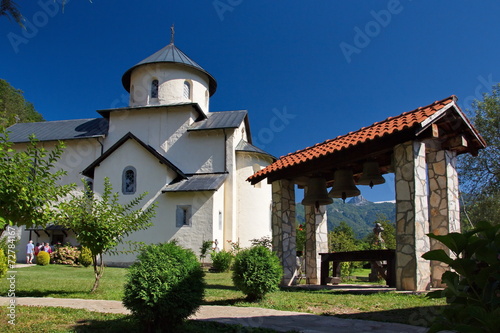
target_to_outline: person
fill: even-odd
[[[44,251],[45,251],[50,254],[51,252],[52,254],[52,250],[48,242],[46,244],[45,242]]]
[[[40,251],[40,243],[37,242],[34,249],[34,253],[35,257],[37,256]]]
[[[32,262],[34,254],[34,245],[32,240],[31,239],[27,245],[26,250],[27,256],[26,263],[28,264],[32,264]]]

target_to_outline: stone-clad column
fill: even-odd
[[[326,206],[320,206],[318,210],[313,206],[305,206],[306,241],[305,248],[305,266],[306,280],[308,284],[320,284],[321,266],[321,258],[319,253],[328,253],[327,226],[327,221]]]
[[[430,231],[437,235],[445,235],[450,232],[460,232],[459,190],[458,185],[458,177],[456,169],[456,152],[440,150],[428,153],[427,157],[429,180],[429,188],[430,194],[429,198],[430,226]],[[448,269],[448,265],[437,261],[431,261],[431,279],[433,287],[445,287],[441,282],[441,275]],[[449,249],[439,242],[431,238],[430,243],[431,250],[442,249],[449,253]]]
[[[294,185],[291,181],[285,180],[280,180],[272,183],[272,223],[273,249],[277,254],[280,259],[284,272],[282,284],[286,286],[293,283],[296,272],[296,241],[295,218],[295,198]]]
[[[428,234],[429,229],[428,214],[427,175],[425,155],[425,144],[420,142],[407,142],[394,147],[394,161],[396,196],[396,284],[397,290],[411,290],[418,291],[430,289],[430,262],[420,257],[430,249]]]

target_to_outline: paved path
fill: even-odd
[[[427,332],[426,328],[400,324],[351,319],[343,319],[330,316],[322,316],[297,312],[281,311],[269,309],[250,307],[216,306],[201,306],[199,311],[190,319],[215,321],[228,324],[237,324],[246,326],[270,328],[279,331],[295,330],[306,333],[341,333],[364,332],[391,333],[422,333]],[[90,310],[99,312],[129,314],[120,301],[90,300],[82,299],[38,298],[22,297],[24,298],[16,298],[16,305],[65,307]],[[7,306],[11,299],[6,297],[0,297],[0,306]]]

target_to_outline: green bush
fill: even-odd
[[[149,245],[143,248],[136,262],[130,267],[125,288],[123,303],[132,313],[135,317],[143,323],[147,331],[166,330],[176,327],[196,311],[203,301],[205,283],[204,278],[204,273],[196,256],[191,250],[184,249],[174,243],[170,242],[156,245]]]
[[[78,260],[78,263],[86,267],[90,266],[93,263],[92,258],[92,254],[90,249],[86,247],[82,247],[80,253]]]
[[[261,300],[267,293],[277,290],[281,280],[283,272],[278,257],[272,252],[264,246],[256,246],[242,251],[237,254],[235,260],[233,267],[233,272],[232,279],[235,286],[240,290],[247,295],[249,301]]]
[[[64,245],[66,246],[61,246],[57,247],[55,251],[51,254],[52,260],[53,258],[53,263],[57,264],[72,265],[76,265],[79,257],[80,256],[80,252],[77,247],[75,247],[68,245]]]
[[[219,272],[225,272],[230,270],[232,261],[234,257],[231,253],[224,250],[223,250],[219,252],[213,252],[211,253],[212,265],[215,270]]]
[[[44,266],[50,264],[50,260],[51,258],[49,253],[45,251],[42,251],[37,255],[36,260],[37,265],[41,265]]]
[[[453,269],[442,274],[442,281],[447,287],[443,290],[436,291],[428,294],[429,297],[446,297],[448,304],[441,315],[431,327],[430,332],[438,332],[442,330],[451,330],[461,332],[498,332],[500,324],[500,225],[492,225],[482,221],[471,231],[464,233],[452,233],[442,236],[430,234],[428,236],[441,242],[449,248],[454,255],[450,257],[444,250],[433,250],[424,254],[422,258],[444,262]]]
[[[4,253],[3,249],[0,248],[0,278],[2,278],[7,275],[6,274],[8,270],[8,262],[7,258]]]

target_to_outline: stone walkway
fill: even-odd
[[[330,316],[322,316],[297,312],[281,311],[269,309],[250,307],[216,306],[201,306],[199,311],[190,319],[214,321],[229,324],[237,324],[245,326],[270,328],[279,331],[285,331],[294,330],[306,333],[341,333],[364,332],[391,333],[426,333],[426,328],[394,323],[377,322],[373,321],[350,319],[342,319]],[[16,305],[65,307],[109,313],[130,314],[120,301],[93,300],[81,299],[39,298],[22,297],[24,298],[16,298]],[[0,297],[0,306],[7,306],[11,299],[6,297]]]

